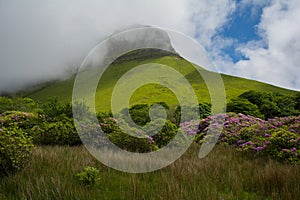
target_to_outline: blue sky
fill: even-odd
[[[259,34],[257,26],[260,22],[263,7],[251,4],[253,5],[248,5],[242,8],[236,9],[229,17],[228,22],[221,27],[221,31],[216,35],[226,38],[230,38],[235,40],[234,44],[222,49],[222,53],[229,55],[232,59],[234,63],[242,59],[248,59],[242,54],[236,50],[237,44],[245,44],[253,40],[260,40],[262,39]]]

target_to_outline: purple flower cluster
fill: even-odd
[[[256,155],[260,155],[276,159],[300,163],[300,116],[296,117],[287,117],[271,119],[267,121],[247,115],[230,113],[221,115],[225,120],[223,125],[223,129],[218,141],[220,143],[231,145],[242,151],[253,151]],[[197,134],[205,136],[212,125],[210,123],[218,116],[211,116],[200,121]],[[204,140],[200,140],[201,143]]]
[[[180,124],[180,128],[186,135],[190,135],[193,136],[197,134],[198,132],[199,134],[199,122],[201,121],[197,120],[190,120],[192,121],[185,122]]]

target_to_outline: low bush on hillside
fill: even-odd
[[[223,129],[219,138],[218,143],[230,145],[233,145],[237,150],[249,153],[249,155],[260,156],[273,159],[280,161],[286,161],[292,163],[296,163],[300,164],[300,117],[289,117],[269,119],[268,121],[263,120],[254,117],[241,114],[234,114],[230,113],[222,116],[225,120],[223,125]],[[209,126],[215,116],[199,121],[199,129],[196,134],[196,142],[203,143],[209,129]]]
[[[185,106],[184,109],[184,110],[191,111],[184,114],[186,116],[181,118],[181,113],[183,109],[181,106],[177,106],[174,113],[174,118],[173,123],[178,124],[181,122],[184,122],[189,121],[193,119],[196,119],[198,115],[201,118],[199,119],[203,119],[211,115],[211,104],[205,103],[201,103],[197,106],[199,107],[189,107]]]
[[[33,100],[29,98],[14,98],[14,99],[6,97],[0,97],[0,114],[5,112],[8,111],[16,111],[29,112],[33,112],[37,113],[41,112],[41,109],[40,109],[38,104]]]
[[[0,130],[0,175],[5,175],[13,173],[23,168],[29,160],[32,152],[32,148],[33,146],[32,141],[30,136],[21,129],[19,129],[16,125],[12,125],[9,127],[1,127]]]
[[[77,145],[81,144],[81,141],[79,137],[75,127],[72,119],[65,117],[65,118],[58,120],[60,121],[52,122],[43,122],[37,125],[31,129],[31,134],[33,138],[34,143],[40,145]]]
[[[300,113],[300,93],[294,96],[290,95],[285,95],[277,93],[265,92],[251,91],[247,91],[239,96],[239,97],[230,101],[227,106],[227,111],[230,112],[241,113],[258,117],[265,119],[273,118],[277,117],[294,116],[298,116]]]

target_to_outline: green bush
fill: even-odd
[[[178,130],[177,126],[170,121],[169,120],[165,120],[165,123],[162,128],[159,132],[156,132],[158,128],[158,126],[161,127],[164,120],[162,119],[157,119],[150,123],[147,128],[148,132],[147,134],[149,134],[153,135],[153,139],[156,145],[160,148],[166,145],[174,138],[178,131]]]
[[[65,117],[59,121],[53,122],[43,122],[40,124],[32,128],[31,133],[33,137],[34,143],[40,145],[77,145],[81,144],[81,141],[79,137],[75,127],[72,119]]]
[[[241,113],[247,115],[249,115],[260,118],[264,118],[264,115],[260,113],[258,106],[252,103],[246,99],[240,98],[236,98],[238,99],[232,99],[227,105],[227,112]]]
[[[64,116],[71,118],[73,117],[72,105],[71,103],[67,103],[59,102],[57,97],[53,97],[48,99],[46,99],[48,100],[40,105],[40,106],[47,118],[49,118],[51,121],[51,118],[58,118],[63,115]]]
[[[287,161],[291,163],[300,163],[299,137],[299,135],[290,131],[288,126],[283,126],[279,128],[274,127],[266,124],[263,128],[261,125],[253,125],[245,128],[240,131],[240,135],[243,136],[243,141],[252,141],[248,143],[250,144],[240,146],[240,149],[244,151],[253,151],[257,155],[266,157],[280,161]]]
[[[264,115],[266,120],[267,119],[277,117],[292,116],[296,116],[300,114],[299,104],[299,100],[300,94],[298,94],[295,96],[288,95],[284,95],[279,93],[264,92],[252,91],[247,91],[239,96],[239,99],[246,99],[251,103],[257,106],[260,112]],[[237,112],[242,112],[242,110],[235,111],[231,110],[234,112],[239,113]]]
[[[31,138],[21,129],[20,129],[16,126],[13,126],[9,127],[4,127],[0,128],[0,175],[5,175],[13,173],[18,170],[22,169],[29,160],[29,159],[31,155],[33,146]]]
[[[181,120],[181,106],[177,106],[175,110],[174,115],[175,120],[173,120],[171,121],[178,125],[179,125],[180,121],[180,119],[182,123],[183,122],[189,121],[197,118],[196,112],[199,112],[200,119],[206,118],[207,117],[211,115],[211,104],[207,103],[201,103],[197,106],[199,107],[185,107],[186,110],[190,110],[192,112],[187,112],[189,113],[185,114],[186,118],[184,118]]]
[[[26,132],[28,132],[32,129],[31,128],[43,121],[42,116],[38,116],[37,114],[24,112],[16,111],[7,111],[1,114],[0,115],[0,125],[1,127],[5,127],[16,126],[22,129]]]
[[[116,130],[112,133],[108,135],[109,140],[114,144],[121,148],[131,152],[138,152],[142,153],[149,152],[155,150],[157,150],[157,147],[151,137],[147,137],[146,134],[142,131],[134,128],[130,128],[130,134],[132,134],[136,136],[129,135],[125,133],[120,130]],[[138,137],[137,138],[138,135],[142,136],[146,136],[144,138]]]
[[[93,167],[89,166],[86,166],[83,171],[76,174],[76,176],[81,183],[88,186],[95,185],[99,184],[100,181],[99,170]]]
[[[146,104],[136,104],[128,109],[126,108],[121,111],[121,114],[125,116],[123,117],[131,117],[131,118],[137,125],[142,126],[143,126],[149,122],[150,122],[151,118],[150,120],[149,112],[150,106]]]
[[[0,97],[0,114],[5,112],[8,111],[15,111],[32,112],[38,113],[42,111],[38,108],[38,104],[33,100],[29,98],[15,98],[15,99],[4,97]]]

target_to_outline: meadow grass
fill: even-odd
[[[297,199],[300,195],[300,167],[286,164],[278,163],[274,161],[248,157],[230,147],[226,146],[217,145],[209,155],[203,159],[197,157],[200,146],[194,143],[183,156],[168,167],[154,172],[142,174],[131,174],[117,171],[103,165],[89,154],[87,150],[82,146],[74,147],[43,146],[34,148],[33,157],[28,166],[23,170],[12,176],[4,177],[0,178],[0,199],[79,199],[199,199],[275,199]],[[80,183],[75,175],[86,166],[92,166],[100,169],[100,184],[93,186],[87,186]]]

